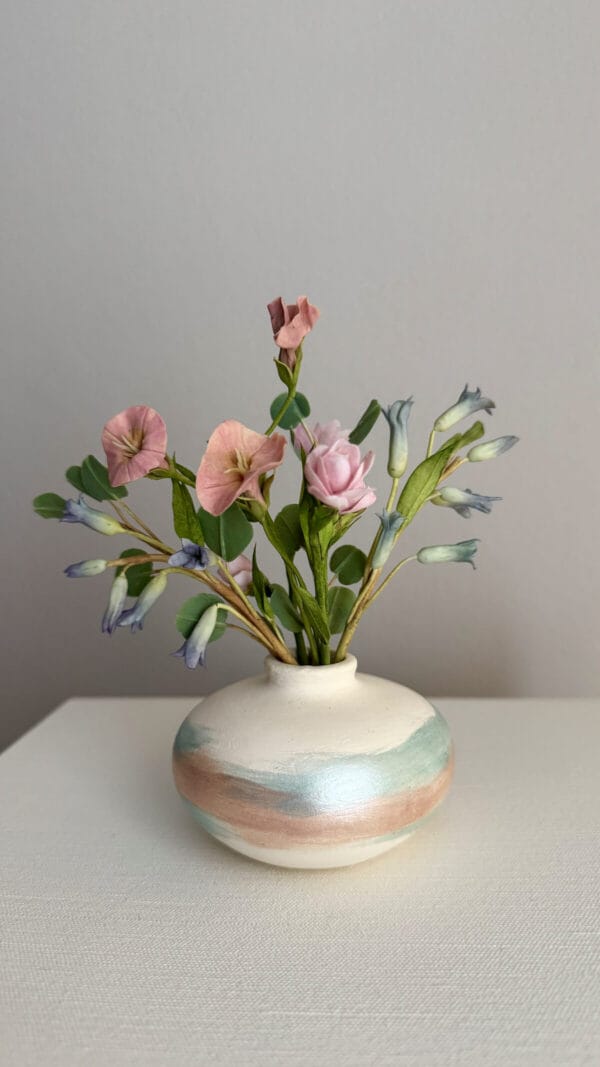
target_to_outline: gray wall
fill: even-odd
[[[579,695],[597,692],[599,652],[597,431],[599,408],[599,93],[600,7],[595,2],[463,0],[202,3],[197,0],[5,0],[2,4],[2,104],[6,134],[2,167],[2,311],[3,735],[9,740],[71,693],[200,693],[258,668],[261,652],[235,635],[213,648],[209,672],[189,673],[166,653],[178,644],[171,617],[187,586],[176,584],[141,635],[100,636],[98,626],[108,583],[103,579],[67,583],[61,572],[66,563],[105,552],[106,542],[79,527],[60,527],[30,514],[30,499],[45,488],[63,492],[62,470],[98,447],[103,420],[129,404],[144,402],[160,408],[179,457],[195,468],[212,427],[228,415],[263,428],[269,402],[278,389],[265,305],[274,295],[308,292],[323,316],[307,347],[304,383],[316,416],[352,422],[367,399],[414,396],[413,447],[423,449],[431,420],[469,380],[497,399],[493,435],[515,431],[523,441],[509,456],[471,470],[459,483],[505,497],[492,516],[469,521],[432,507],[413,529],[410,546],[481,535],[480,567],[408,568],[393,593],[375,607],[355,646],[364,669],[391,675],[430,694]],[[167,531],[168,489],[143,482],[131,496]],[[381,455],[386,445],[383,425],[374,439]],[[372,481],[385,492],[383,464]],[[280,500],[292,482],[280,477]]]

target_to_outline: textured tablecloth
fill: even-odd
[[[193,702],[185,699],[77,699],[68,702],[0,758],[1,959],[0,970],[0,1064],[54,1067],[93,1065],[224,1065],[361,1065],[422,1067],[600,1064],[600,777],[598,773],[600,701],[438,701],[456,739],[456,778],[449,800],[416,835],[375,861],[338,871],[288,872],[246,860],[205,837],[178,801],[170,776],[170,745],[177,726]]]

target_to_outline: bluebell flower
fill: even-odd
[[[382,409],[390,429],[390,438],[388,458],[388,473],[394,478],[401,477],[405,472],[408,461],[408,443],[407,424],[414,401],[411,397],[406,400],[400,400],[393,403],[390,407]]]
[[[487,496],[475,493],[468,489],[462,489],[451,487],[444,487],[432,497],[431,502],[439,506],[452,508],[460,515],[465,518],[469,518],[472,509],[488,514],[492,511],[492,503],[503,499],[496,496]]]
[[[372,561],[372,565],[374,569],[380,569],[385,565],[393,547],[396,535],[404,521],[404,517],[396,511],[392,512],[384,512],[378,516],[381,524],[380,535],[374,553]]]
[[[91,560],[87,560],[72,564],[67,567],[64,572],[67,577],[72,578],[95,576],[103,573],[107,566],[107,561],[103,559],[95,559]]]
[[[70,499],[66,501],[63,516],[60,522],[71,523],[81,523],[100,533],[110,535],[126,532],[117,519],[97,509],[90,507],[81,495],[77,501]]]
[[[480,387],[471,392],[466,385],[455,404],[441,414],[434,423],[434,431],[443,432],[448,430],[463,419],[481,410],[485,410],[488,414],[492,414],[495,405],[494,401],[482,395]]]
[[[196,571],[204,571],[210,564],[211,556],[207,548],[197,544],[186,538],[181,538],[182,549],[169,557],[168,563],[172,566],[183,568]]]
[[[174,656],[183,658],[188,669],[195,669],[198,665],[205,666],[207,646],[217,624],[219,605],[214,603],[205,610],[188,637],[179,649],[173,653]]]
[[[484,442],[471,448],[467,454],[467,459],[471,462],[478,462],[495,458],[512,448],[519,440],[518,436],[508,435],[490,441]]]
[[[472,539],[450,545],[441,545],[421,548],[416,556],[417,560],[422,564],[449,562],[466,562],[471,564],[475,570],[473,558],[477,550],[478,539]]]
[[[156,576],[152,578],[144,588],[133,607],[122,612],[117,622],[117,626],[131,626],[132,632],[143,629],[143,620],[150,609],[166,588],[167,582],[167,574],[161,570]]]
[[[115,577],[111,587],[108,604],[103,617],[101,627],[103,633],[112,634],[118,625],[122,614],[126,599],[128,590],[128,583],[125,574],[121,573]]]

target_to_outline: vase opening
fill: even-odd
[[[322,693],[332,690],[337,691],[346,684],[351,684],[355,679],[357,668],[357,659],[352,655],[347,655],[343,661],[328,665],[305,665],[287,664],[268,655],[265,659],[265,670],[269,683],[278,687],[297,690],[302,689],[315,689]]]

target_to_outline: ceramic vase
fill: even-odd
[[[173,761],[175,784],[190,811],[205,830],[233,850],[266,863],[292,868],[322,868],[352,865],[389,850],[413,832],[443,799],[451,780],[453,760],[452,744],[447,723],[435,708],[419,694],[395,682],[357,672],[357,660],[351,656],[332,666],[291,666],[267,657],[264,674],[229,685],[201,701],[185,719],[175,739]]]

